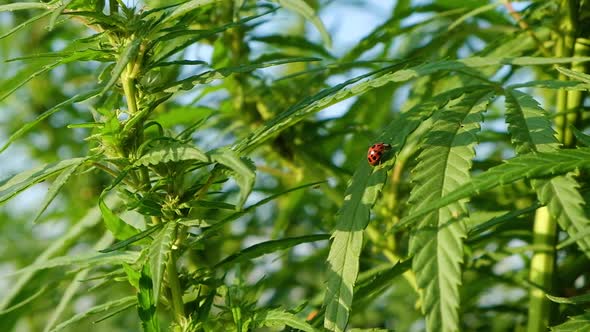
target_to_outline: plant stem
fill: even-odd
[[[551,290],[554,270],[554,248],[557,228],[555,221],[551,219],[547,207],[542,207],[536,210],[534,228],[534,238],[533,242],[535,246],[546,246],[551,249],[542,250],[534,252],[531,263],[529,279],[531,283],[538,286],[530,288],[529,295],[528,321],[527,332],[536,332],[547,331],[549,323],[550,311],[550,301],[545,295]]]

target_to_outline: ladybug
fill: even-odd
[[[368,162],[371,166],[375,166],[379,164],[384,153],[385,152],[391,149],[391,145],[385,143],[379,142],[381,143],[376,143],[371,146],[368,150],[367,158]]]

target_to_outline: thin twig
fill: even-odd
[[[550,57],[552,55],[547,48],[545,48],[542,42],[536,35],[525,20],[522,17],[514,8],[509,0],[503,0],[502,2],[507,9],[510,15],[515,19],[522,30],[526,31],[529,35],[537,44],[544,56]]]

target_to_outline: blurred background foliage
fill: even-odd
[[[225,225],[217,234],[187,249],[181,259],[180,284],[188,290],[192,279],[217,290],[208,326],[189,325],[198,330],[239,330],[239,317],[278,307],[321,329],[329,241],[325,238],[283,250],[275,246],[269,254],[222,269],[211,268],[226,257],[258,243],[290,237],[333,233],[351,176],[366,160],[367,149],[399,114],[434,96],[479,81],[503,86],[540,80],[568,80],[551,66],[491,65],[472,71],[438,71],[410,81],[393,81],[293,121],[257,144],[247,145],[247,137],[300,103],[322,98],[322,92],[343,82],[380,69],[396,70],[437,61],[479,57],[494,58],[587,56],[588,2],[584,1],[388,1],[307,1],[334,39],[322,34],[322,25],[304,18],[287,5],[292,2],[215,1],[180,17],[177,27],[201,31],[202,37],[139,79],[146,99],[163,97],[146,121],[156,121],[170,138],[184,133],[189,143],[205,151],[236,144],[256,166],[256,180],[245,206],[305,184],[322,183],[284,194]],[[111,56],[122,52],[90,38],[132,22],[121,19],[109,25],[110,8],[128,8],[136,13],[172,4],[165,1],[73,1],[66,1],[61,16],[46,15],[15,31],[10,30],[42,13],[37,9],[0,11],[0,93],[0,135],[2,142],[52,107],[109,81],[115,62]],[[461,286],[460,329],[467,331],[523,331],[527,323],[528,297],[536,196],[527,179],[494,188],[471,198],[470,228],[516,210],[489,232],[472,231],[466,240],[463,279]],[[105,229],[96,203],[114,178],[94,166],[73,175],[36,225],[32,222],[53,178],[28,189],[0,208],[0,272],[4,274],[32,264],[39,259],[95,251]],[[0,324],[3,331],[44,331],[55,309],[74,279],[81,282],[56,323],[99,304],[136,294],[123,272],[108,265],[95,267],[78,280],[76,266],[36,271],[2,309]],[[90,155],[102,146],[88,137],[98,133],[94,127],[76,124],[93,124],[106,111],[120,111],[115,119],[123,122],[131,111],[125,109],[125,100],[105,97],[65,106],[20,137],[0,155],[2,179],[37,165]],[[408,232],[391,233],[391,229],[408,211],[407,201],[411,191],[410,170],[416,166],[417,146],[394,168],[372,213],[360,259],[360,281],[395,264],[408,253]],[[407,273],[376,286],[352,307],[349,327],[421,331],[427,329],[413,275]],[[496,98],[487,109],[472,171],[478,174],[516,155],[503,118],[505,105]],[[577,246],[568,246],[559,251],[553,294],[567,297],[586,293],[589,261]],[[94,325],[92,317],[71,325],[65,330],[136,331],[140,324],[135,310],[128,309]],[[25,57],[79,49],[85,40],[112,53],[65,61],[53,69],[55,56]],[[211,185],[208,200],[235,204],[240,194],[236,178]],[[551,115],[560,111],[556,82],[548,89],[524,87]],[[553,306],[550,325],[562,324],[568,316],[584,313],[582,308],[569,305]],[[221,78],[187,87],[175,82],[209,70],[219,70]],[[219,205],[199,211],[204,227],[231,214]],[[580,89],[578,115],[569,122],[581,130],[586,129],[587,90]],[[120,217],[139,227],[146,227],[140,212],[127,210]],[[558,121],[554,125],[566,147],[575,147],[576,141]],[[10,292],[20,276],[0,279],[0,299]],[[81,233],[71,234],[75,224],[86,218],[98,220]],[[160,307],[162,326],[167,328],[175,317]],[[145,126],[145,137],[157,137],[157,126]],[[166,52],[166,40],[161,40],[152,57]],[[585,62],[564,65],[586,73]],[[75,11],[94,11],[105,16],[75,15]],[[266,68],[247,68],[251,64],[273,63]],[[581,194],[587,199],[587,187],[582,180]],[[273,60],[286,63],[275,67]]]

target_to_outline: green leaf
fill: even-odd
[[[106,227],[113,235],[117,239],[121,240],[129,238],[141,232],[136,228],[129,224],[119,217],[108,207],[104,201],[104,194],[99,197],[99,207],[103,216],[104,222]]]
[[[530,153],[507,160],[504,164],[490,168],[490,169],[471,178],[471,181],[465,183],[443,197],[432,202],[429,206],[417,211],[411,216],[403,218],[397,226],[396,224],[395,230],[408,226],[424,215],[458,200],[493,188],[497,186],[508,184],[526,178],[540,178],[567,173],[580,168],[586,169],[590,168],[590,148],[578,148],[546,153]]]
[[[7,149],[10,145],[14,141],[19,138],[26,133],[32,128],[48,117],[61,110],[65,107],[73,104],[79,102],[89,99],[99,94],[100,90],[96,89],[98,90],[94,90],[76,95],[65,101],[53,107],[45,112],[41,114],[33,121],[26,124],[9,137],[6,143],[0,147],[0,153]]]
[[[183,4],[177,8],[165,18],[162,22],[162,24],[182,16],[200,8],[207,5],[215,3],[221,0],[192,0]]]
[[[210,162],[210,160],[206,153],[190,145],[175,144],[167,145],[168,146],[154,148],[143,155],[137,160],[134,162],[135,166],[144,166],[157,165],[162,163],[183,161],[194,160],[204,162]]]
[[[580,72],[569,69],[564,67],[558,66],[555,68],[561,73],[575,80],[590,84],[590,75]]]
[[[528,153],[532,151],[545,152],[558,151],[559,145],[554,132],[545,112],[535,100],[527,94],[514,90],[506,90],[506,107],[507,113],[506,118],[509,123],[509,129],[517,154]],[[568,233],[571,238],[578,238],[577,243],[586,254],[590,256],[590,237],[577,237],[590,227],[590,221],[587,217],[583,207],[584,199],[578,191],[579,185],[572,176],[561,176],[546,180],[536,180],[532,182],[540,201],[547,206],[552,217],[559,223],[560,227]]]
[[[161,228],[164,224],[159,224],[153,226],[122,241],[118,242],[111,246],[105,249],[100,250],[98,251],[102,253],[106,253],[118,250],[126,247],[147,237],[153,233]]]
[[[95,314],[102,313],[114,310],[119,310],[120,308],[129,307],[138,302],[136,296],[128,296],[120,299],[97,305],[82,313],[75,315],[68,320],[58,325],[49,332],[56,332],[64,330],[65,328],[86,318],[90,316]]]
[[[159,296],[164,273],[171,254],[172,254],[172,247],[173,243],[176,239],[176,223],[172,221],[168,221],[160,232],[155,238],[150,247],[149,252],[149,257],[150,269],[152,277],[152,281],[154,305],[157,306],[159,301]]]
[[[55,324],[66,309],[68,305],[72,302],[78,290],[82,287],[83,283],[80,281],[83,281],[89,273],[90,269],[83,269],[76,274],[72,279],[70,283],[64,292],[57,306],[53,311],[50,317],[45,321],[45,325],[44,332],[46,332],[53,328]],[[112,241],[112,237],[108,234],[104,234],[102,238],[94,245],[94,249],[102,247],[106,245]]]
[[[550,330],[553,332],[586,332],[589,330],[590,322],[590,313],[587,313],[580,315],[569,317],[569,320],[559,325],[551,327]]]
[[[294,35],[269,35],[267,36],[255,37],[251,38],[251,40],[279,46],[293,48],[293,47],[298,48],[305,52],[309,52],[311,51],[328,58],[334,58],[334,56],[329,52],[321,45],[316,44],[302,37]]]
[[[223,148],[225,149],[217,149],[209,153],[211,160],[232,170],[237,184],[240,188],[240,193],[236,207],[237,210],[241,210],[245,202],[253,187],[255,178],[255,173],[246,162],[243,161],[233,150]]]
[[[494,2],[496,3],[492,3],[480,6],[469,11],[457,19],[448,27],[448,31],[450,31],[454,29],[460,25],[468,19],[478,15],[484,12],[495,9],[497,7],[502,5],[502,3],[500,2]]]
[[[181,80],[168,83],[162,86],[158,86],[152,89],[152,91],[162,91],[168,93],[173,93],[182,90],[190,90],[197,85],[208,84],[214,81],[236,73],[244,73],[253,71],[259,69],[291,63],[320,61],[321,59],[309,57],[293,57],[291,58],[274,60],[266,62],[249,64],[222,68],[214,70],[210,70]]]
[[[53,240],[51,245],[41,253],[37,255],[34,261],[31,265],[38,265],[46,263],[54,256],[67,250],[73,243],[77,243],[78,238],[100,223],[101,217],[98,207],[96,207],[89,210],[85,216],[79,219],[76,223],[69,227],[67,233],[58,239]],[[33,269],[28,271],[23,272],[19,278],[11,284],[9,289],[0,300],[0,310],[6,309],[12,302],[23,290],[30,282],[37,270]]]
[[[34,9],[51,9],[51,5],[47,3],[33,2],[17,2],[19,3],[14,3],[10,4],[0,5],[0,12],[9,11],[23,10]]]
[[[392,168],[394,157],[384,163],[382,167],[372,170],[364,159],[357,169],[345,194],[345,199],[339,214],[336,229],[332,235],[333,240],[331,246],[327,262],[328,266],[327,288],[324,300],[326,311],[324,326],[328,329],[334,331],[343,331],[347,323],[353,296],[354,285],[358,274],[358,263],[362,241],[362,234],[368,223],[370,209],[375,202],[387,177],[387,167]],[[389,143],[392,147],[392,155],[398,152],[404,144],[407,137],[414,130],[441,105],[443,105],[461,89],[436,96],[418,105],[391,122],[384,132],[377,140]]]
[[[48,29],[52,31],[54,27],[58,17],[67,7],[72,1],[73,0],[61,0],[58,4],[60,5],[54,9],[50,18],[49,23]]]
[[[585,294],[583,295],[575,296],[567,298],[568,297],[560,297],[548,295],[546,295],[551,301],[562,304],[569,304],[580,305],[585,304],[590,302],[590,294]]]
[[[254,211],[259,207],[278,198],[279,197],[291,192],[307,188],[311,186],[316,186],[326,181],[322,181],[320,182],[315,182],[302,185],[297,187],[291,188],[287,190],[280,193],[269,196],[242,210],[231,215],[216,223],[204,230],[201,234],[196,236],[195,242],[198,242],[219,231],[228,223],[235,220],[244,215],[250,212]]]
[[[54,175],[61,172],[70,167],[79,165],[85,161],[85,158],[74,158],[37,167],[23,172],[13,176],[0,182],[0,204],[5,202],[14,196],[35,184],[41,182]]]
[[[0,40],[9,36],[28,26],[42,18],[47,16],[51,14],[51,11],[46,11],[34,17],[33,17],[22,23],[17,25],[8,31],[3,34],[0,35]]]
[[[57,195],[61,189],[67,182],[71,176],[78,168],[82,164],[87,160],[85,159],[81,159],[78,164],[74,164],[63,170],[53,183],[51,185],[42,203],[41,202],[41,207],[33,219],[33,223],[36,223],[46,209],[53,200]]]
[[[326,240],[330,238],[330,236],[326,234],[318,234],[314,235],[287,238],[259,243],[257,244],[242,250],[227,257],[213,266],[213,268],[227,267],[227,266],[256,258],[264,255],[293,247],[302,243],[316,242],[317,241]]]
[[[134,252],[112,252],[112,253],[96,255],[96,253],[89,253],[72,256],[62,256],[31,264],[24,268],[4,275],[0,275],[0,278],[17,275],[25,273],[58,267],[65,266],[75,265],[79,267],[92,267],[101,265],[127,263],[132,263],[136,261],[138,257],[138,253]]]
[[[579,143],[581,143],[585,146],[590,147],[590,136],[585,134],[576,128],[572,126],[570,128],[573,132],[575,136]]]
[[[271,310],[265,310],[261,312],[256,312],[253,320],[254,328],[267,327],[275,327],[288,326],[295,329],[302,331],[309,332],[313,332],[318,331],[302,318],[298,317],[291,313],[283,310],[277,309]]]
[[[416,275],[416,280],[423,303],[422,310],[426,315],[426,325],[428,331],[456,331],[460,330],[459,317],[459,303],[460,299],[459,288],[461,284],[462,272],[461,265],[463,261],[463,241],[466,236],[466,229],[462,220],[456,218],[468,211],[464,201],[446,207],[422,217],[410,241],[409,253],[414,256],[412,265]],[[409,197],[410,215],[456,188],[469,179],[472,160],[475,156],[474,146],[477,142],[477,133],[491,97],[489,90],[481,90],[465,94],[460,98],[452,101],[434,115],[434,124],[424,139],[422,146],[423,150],[417,158],[419,164],[412,170],[414,186]]]
[[[142,325],[144,332],[159,332],[160,330],[156,308],[155,299],[153,295],[153,291],[152,280],[149,273],[149,267],[145,264],[142,269],[140,278],[139,279],[139,291],[137,295],[138,310],[138,314],[142,322]]]
[[[111,73],[111,77],[107,83],[102,89],[101,94],[105,93],[117,82],[123,71],[129,62],[136,57],[141,43],[141,39],[137,38],[127,44],[125,48],[120,55]]]
[[[311,7],[303,0],[271,0],[276,2],[286,9],[293,11],[304,17],[306,19],[310,21],[316,28],[319,31],[324,43],[325,43],[329,49],[331,46],[331,38],[325,27],[322,22]]]

